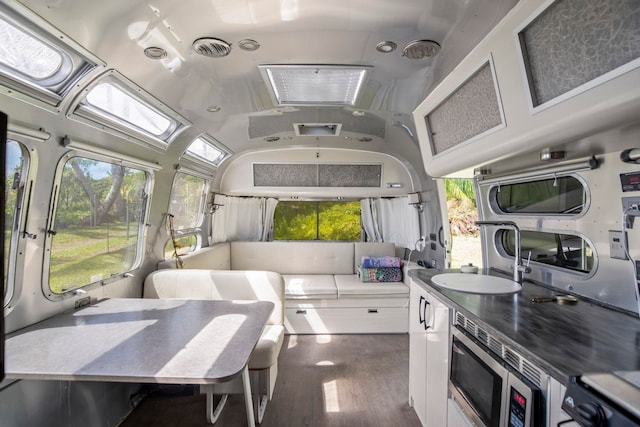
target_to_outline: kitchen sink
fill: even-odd
[[[518,283],[509,279],[493,276],[481,274],[449,273],[434,275],[431,279],[434,285],[444,288],[468,293],[485,294],[507,294],[519,292],[522,286]]]

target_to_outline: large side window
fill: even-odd
[[[4,284],[5,282],[4,305],[8,303],[13,295],[14,289],[15,260],[18,241],[20,238],[20,215],[24,199],[25,180],[27,173],[28,159],[28,155],[27,151],[23,145],[13,140],[8,140],[6,147],[5,194],[4,257]]]
[[[51,237],[51,246],[49,266],[49,288],[52,293],[61,294],[135,269],[140,262],[144,222],[144,214],[147,203],[147,187],[149,176],[145,171],[112,163],[80,157],[72,157],[64,165],[58,191],[53,224],[49,233]]]
[[[536,262],[561,268],[587,273],[592,271],[595,263],[594,251],[589,242],[577,235],[523,230],[521,236],[522,257],[525,263],[529,259]],[[502,248],[509,256],[515,256],[515,235],[513,230],[502,230],[499,235]]]
[[[207,189],[208,185],[207,181],[203,178],[186,173],[178,172],[175,177],[172,189],[169,210],[170,217],[167,222],[171,238],[165,247],[165,260],[173,256],[186,254],[198,248],[198,240],[195,234],[202,223],[204,216],[204,206],[206,199]]]
[[[504,184],[493,187],[491,191],[491,200],[500,212],[508,214],[548,214],[573,215],[581,213],[585,207],[586,193],[583,185],[577,178],[570,176],[564,176],[532,181]]]
[[[318,240],[341,241],[359,241],[361,234],[360,201],[337,202],[325,201],[280,201],[276,208],[274,216],[274,240]]]

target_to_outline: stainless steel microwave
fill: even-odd
[[[479,427],[536,427],[544,425],[543,395],[540,390],[501,361],[493,357],[489,350],[482,347],[458,328],[453,328],[453,334],[449,386],[452,396],[472,424]]]

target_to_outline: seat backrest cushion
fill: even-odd
[[[143,295],[146,298],[204,299],[215,300],[250,300],[271,301],[275,306],[267,324],[284,324],[284,280],[280,274],[269,271],[241,271],[219,270],[185,269],[164,269],[153,272],[145,279]]]
[[[354,274],[354,251],[352,242],[231,242],[231,268],[235,270],[250,269],[274,271],[283,274],[304,274],[308,275],[319,274]]]

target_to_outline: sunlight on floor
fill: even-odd
[[[337,383],[334,379],[333,381],[325,382],[323,385],[323,393],[325,405],[325,412],[330,413],[340,412],[340,408],[338,400]]]
[[[296,347],[297,345],[297,339],[298,339],[297,335],[289,335],[289,339],[287,349],[291,349]]]
[[[331,335],[316,335],[316,342],[319,344],[323,344],[330,343],[331,341]]]

